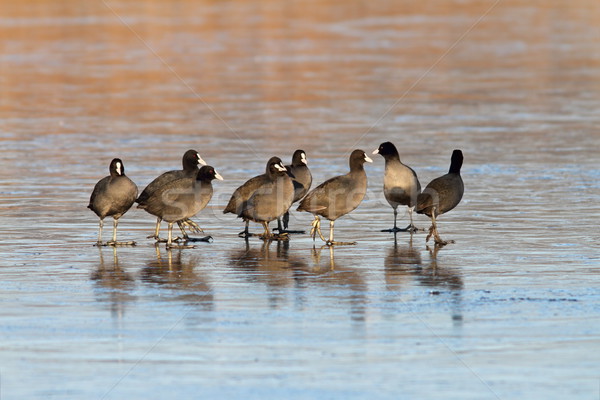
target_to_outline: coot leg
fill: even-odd
[[[413,222],[413,212],[415,207],[414,206],[408,208],[410,220],[410,224],[405,228],[405,231],[407,231],[411,233],[416,232],[420,229],[416,227]]]
[[[240,237],[244,238],[248,238],[252,236],[254,236],[254,234],[250,233],[249,230],[249,221],[247,220],[245,220],[245,229],[237,235]]]
[[[183,242],[190,241],[209,241],[208,238],[213,238],[209,236],[200,239],[190,238],[185,231],[186,227],[194,233],[204,233],[201,227],[196,223],[190,219],[184,219],[186,220],[178,221],[177,223],[181,232],[182,232],[182,237],[178,237],[172,240],[176,242],[185,241]]]
[[[159,235],[160,229],[160,225],[162,221],[162,218],[158,217],[157,220],[155,228],[155,231],[153,235],[148,236],[146,237],[150,239],[154,239],[158,242],[165,242],[165,240],[164,239],[160,239]]]
[[[397,225],[397,209],[394,209],[394,227],[390,229],[386,229],[380,231],[382,232],[388,232],[392,233],[403,232],[409,232],[411,233],[416,232],[420,229],[413,224],[412,214],[414,207],[410,207],[409,209],[410,223],[406,228],[398,228]]]
[[[100,219],[99,224],[99,232],[98,239],[95,245],[98,246],[102,246],[102,239],[103,227],[104,223],[103,219]]]
[[[320,218],[316,215],[315,214],[315,218],[312,223],[312,227],[310,233],[310,234],[313,238],[314,242],[317,232],[322,241],[327,242],[322,234],[320,227]]]
[[[442,240],[440,236],[439,235],[437,228],[436,217],[435,219],[436,209],[432,210],[432,215],[431,217],[432,221],[432,225],[429,230],[429,233],[426,239],[426,244],[432,235],[434,237],[434,241],[437,245],[442,246],[455,242],[453,240],[449,241]]]
[[[289,225],[289,212],[287,212],[283,215],[282,219],[283,225],[284,230],[286,230],[286,232]]]
[[[269,230],[268,226],[268,222],[263,221],[262,223],[264,230],[263,234],[259,236],[261,237],[260,238],[264,240],[268,240],[272,239],[272,236]]]
[[[173,222],[169,222],[168,225],[168,238],[166,246],[167,249],[178,248],[192,248],[195,246],[189,245],[182,244],[184,245],[177,244],[173,244],[172,236]]]
[[[116,237],[117,235],[118,219],[113,219],[113,231],[112,240],[106,243],[105,245],[114,246],[135,246],[136,242],[135,241],[123,242],[118,242]]]
[[[333,238],[334,222],[332,219],[330,222],[330,231],[329,240],[325,242],[328,246],[341,245],[354,245],[357,243],[355,242],[335,242]]]
[[[393,209],[394,213],[394,227],[390,229],[386,229],[380,231],[382,232],[385,232],[396,233],[400,231],[401,231],[401,229],[397,227],[397,208],[395,208]]]
[[[278,227],[273,229],[273,230],[277,230],[280,234],[305,234],[305,231],[301,230],[288,230],[289,217],[289,213],[287,211],[283,216],[283,217],[277,219],[278,223]]]

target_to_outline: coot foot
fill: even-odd
[[[288,234],[284,232],[285,233],[273,234],[275,233],[270,233],[267,235],[259,235],[260,239],[269,241],[274,240],[281,240],[285,241],[290,239]]]
[[[432,225],[429,230],[429,232],[426,238],[426,244],[432,236],[433,236],[435,244],[440,245],[438,246],[442,247],[448,244],[455,243],[455,241],[453,240],[446,241],[441,239],[441,238],[438,233],[436,228]]]
[[[305,234],[306,232],[307,231],[299,230],[292,230],[282,229],[280,232],[278,228],[274,228],[273,230],[277,230],[281,233],[279,234]]]
[[[209,235],[204,237],[198,238],[194,238],[190,237],[189,236],[188,241],[193,242],[206,242],[211,243],[213,240],[212,236]]]
[[[454,240],[450,240],[446,241],[441,239],[441,238],[438,237],[434,239],[436,245],[437,245],[440,247],[442,247],[448,244],[452,244],[456,242]]]
[[[183,233],[183,227],[188,228],[191,232],[196,233],[202,233],[204,232],[200,226],[196,223],[190,219],[185,219],[185,220],[178,222],[179,226]]]
[[[420,229],[414,225],[412,224],[408,225],[403,231],[406,231],[412,233],[418,232]],[[423,229],[422,229],[423,231],[425,230]]]
[[[381,232],[388,232],[392,233],[403,232],[408,232],[413,233],[419,231],[419,228],[411,224],[404,228],[400,228],[396,227],[388,229],[381,230]]]
[[[133,241],[123,242],[112,241],[108,241],[106,242],[96,242],[95,246],[121,246],[135,246],[137,242]]]
[[[355,245],[358,243],[356,242],[345,242],[329,241],[330,240],[326,241],[326,245],[328,246],[351,245]]]

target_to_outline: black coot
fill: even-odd
[[[213,192],[212,181],[215,179],[221,180],[223,179],[215,170],[212,166],[204,166],[197,172],[196,176],[191,178],[187,177],[173,180],[163,185],[152,193],[146,201],[145,210],[160,219],[168,222],[168,234],[167,247],[188,247],[173,245],[172,232],[172,227],[174,223],[186,220],[192,217],[205,208],[212,197]]]
[[[242,210],[242,206],[260,186],[269,181],[269,170],[273,168],[275,164],[283,165],[280,157],[271,157],[267,162],[265,169],[265,173],[254,177],[248,180],[234,191],[228,203],[223,211],[224,214],[231,213],[239,216]],[[240,232],[239,236],[244,237],[248,237],[252,235],[249,232],[249,221],[245,218],[245,227],[244,231]]]
[[[352,211],[360,204],[366,194],[367,184],[367,177],[363,166],[365,162],[373,162],[365,153],[366,152],[357,149],[352,152],[349,158],[350,173],[329,179],[309,192],[301,202],[297,210],[309,212],[316,216],[312,224],[311,235],[315,238],[316,232],[328,245],[341,244],[356,244],[353,242],[334,242],[333,236],[334,222],[336,219]],[[330,222],[330,231],[329,240],[325,240],[320,229],[320,216],[327,218]]]
[[[185,152],[182,158],[183,170],[174,170],[166,172],[160,175],[151,182],[146,187],[139,196],[136,201],[138,204],[138,208],[145,209],[149,197],[163,186],[174,180],[182,178],[193,178],[198,174],[198,165],[207,165],[196,150],[190,149]],[[190,239],[184,229],[184,225],[196,232],[201,232],[200,227],[191,220],[178,221],[178,225],[182,233],[184,241]],[[158,241],[162,241],[159,236],[160,226],[162,219],[158,216],[154,234],[147,237],[152,238]]]
[[[238,216],[247,221],[249,220],[262,224],[264,229],[262,239],[270,239],[286,237],[284,232],[279,235],[272,235],[268,227],[269,222],[279,218],[288,211],[293,201],[294,195],[294,186],[286,168],[278,158],[268,165],[266,179],[241,206]]]
[[[416,212],[420,214],[424,214],[430,217],[432,222],[426,241],[433,235],[435,243],[442,246],[449,243],[453,243],[453,241],[445,241],[441,239],[437,230],[436,219],[439,215],[446,213],[456,207],[461,201],[464,191],[464,186],[460,172],[463,162],[463,155],[461,150],[454,150],[452,155],[450,168],[448,173],[431,181],[418,197],[416,208]]]
[[[395,146],[390,142],[385,142],[380,145],[378,149],[374,150],[372,154],[380,154],[385,159],[384,186],[384,195],[394,212],[394,226],[390,229],[382,230],[382,232],[393,232],[406,231],[413,232],[419,230],[414,226],[412,214],[417,202],[417,198],[421,190],[421,185],[414,170],[401,162],[399,154]],[[406,228],[402,229],[397,227],[397,209],[399,205],[407,206],[409,211],[410,223]]]
[[[294,203],[302,199],[308,192],[312,183],[312,176],[307,164],[306,154],[303,150],[299,149],[294,152],[291,165],[287,165],[288,174],[292,179],[294,187],[294,196],[293,203]],[[282,218],[278,218],[278,231],[281,233],[304,233],[304,231],[296,230],[288,230],[289,222],[289,211],[284,214]]]
[[[118,223],[118,219],[131,208],[137,196],[138,190],[134,182],[125,175],[125,171],[123,163],[120,158],[116,158],[111,161],[109,168],[110,175],[103,178],[96,184],[91,195],[88,207],[100,218],[99,227],[99,233],[97,245],[134,245],[136,242],[117,242],[116,236]],[[102,243],[103,221],[106,216],[113,216],[113,234],[111,242]]]

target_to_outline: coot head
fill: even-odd
[[[394,144],[388,141],[381,144],[377,149],[372,152],[372,154],[379,154],[385,158],[391,156],[398,156],[398,152]]]
[[[304,150],[299,149],[294,152],[292,159],[292,166],[300,166],[307,165],[306,152],[305,154]]]
[[[359,149],[355,149],[351,154],[349,158],[349,165],[351,170],[362,169],[365,162],[372,162],[372,159],[368,157],[364,151]]]
[[[111,176],[115,177],[116,176],[121,176],[125,175],[125,171],[123,163],[120,158],[116,158],[111,161],[111,162],[109,166],[109,171]]]
[[[449,173],[460,173],[461,168],[463,163],[463,154],[461,150],[457,149],[455,149],[452,154],[451,159],[451,163],[449,171]]]
[[[215,179],[219,180],[223,180],[223,178],[212,166],[206,165],[202,167],[201,167],[199,171],[198,172],[197,177],[196,179],[200,181],[211,181]]]
[[[200,155],[196,150],[190,149],[184,153],[182,160],[183,169],[187,171],[197,169],[198,165],[206,165],[206,162],[202,159]]]
[[[275,177],[280,176],[286,173],[287,169],[283,164],[282,160],[278,157],[271,157],[267,163],[266,170],[266,174],[271,177]]]

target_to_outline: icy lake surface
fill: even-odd
[[[0,13],[0,393],[1,399],[228,399],[599,399],[600,392],[600,5],[597,0],[560,2],[518,0],[366,1],[87,1],[2,2]],[[282,243],[238,238],[243,222],[221,212],[234,189],[250,177],[262,173],[266,160],[276,154],[288,163],[295,148],[305,149],[315,184],[347,170],[347,155],[357,147],[369,152],[388,139],[397,144],[402,160],[416,170],[422,185],[447,171],[453,148],[463,149],[465,194],[459,207],[439,219],[440,235],[457,242],[441,248],[425,244],[425,232],[392,234],[379,231],[392,226],[392,211],[382,194],[384,160],[378,155],[366,167],[370,188],[360,208],[336,222],[336,239],[358,241],[356,246],[323,247],[305,234]],[[86,206],[94,184],[107,173],[110,160],[119,156],[140,190],[163,171],[179,168],[184,150],[195,148],[226,180],[214,182],[215,193],[210,205],[193,219],[215,240],[189,249],[168,251],[145,237],[153,231],[154,217],[133,208],[120,220],[119,239],[137,241],[137,247],[95,248],[98,219]],[[292,212],[291,228],[309,230],[311,214]],[[426,229],[430,221],[419,214],[415,224]],[[407,224],[407,214],[401,209],[400,224]]]

